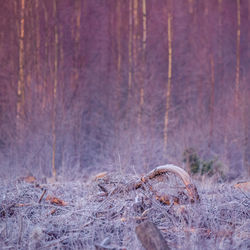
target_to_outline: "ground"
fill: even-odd
[[[1,180],[0,207],[0,249],[144,249],[136,236],[135,229],[139,223],[148,220],[154,223],[158,228],[171,249],[250,249],[250,194],[234,185],[236,183],[219,183],[209,178],[194,181],[200,197],[199,201],[191,202],[184,186],[173,181],[171,175],[161,176],[136,188],[135,184],[142,179],[138,176],[114,172],[95,175],[87,179],[82,177],[70,181],[61,176],[58,180],[51,183],[31,177],[27,178],[16,178]]]

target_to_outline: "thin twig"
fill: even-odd
[[[38,202],[38,203],[42,203],[41,202],[44,196],[47,191],[47,189],[44,189],[44,190]]]
[[[245,194],[246,198],[250,199],[250,198],[240,187],[239,189],[243,194],[244,196]]]
[[[98,183],[98,187],[104,192],[106,196],[108,195],[108,191],[107,190],[103,185],[99,184]]]

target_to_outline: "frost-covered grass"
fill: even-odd
[[[179,205],[170,199],[170,204],[162,204],[156,198],[152,188],[158,191],[164,190],[167,195],[166,189],[158,184],[158,179],[136,190],[128,190],[139,177],[131,175],[127,175],[113,172],[99,179],[85,178],[67,182],[65,178],[61,177],[59,182],[48,184],[38,180],[34,183],[28,183],[18,180],[1,180],[0,207],[0,249],[98,249],[98,245],[102,245],[109,249],[143,249],[135,233],[135,227],[144,220],[150,220],[157,226],[172,249],[250,249],[250,194],[234,188],[231,183],[216,183],[208,180],[196,182],[200,198],[200,203],[189,203],[185,192],[176,191],[175,195],[180,196]],[[54,204],[47,200],[48,195],[56,197],[67,203],[64,207]],[[47,190],[43,198],[40,197],[45,189]]]

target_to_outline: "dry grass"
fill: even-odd
[[[60,182],[49,184],[37,181],[30,183],[24,180],[1,180],[0,207],[0,249],[97,249],[100,244],[109,249],[143,249],[135,234],[135,228],[141,221],[150,220],[160,229],[170,248],[177,249],[250,249],[250,194],[238,189],[234,188],[232,184],[226,183],[219,184],[205,180],[196,183],[200,197],[200,202],[190,203],[183,187],[169,179],[171,175],[162,180],[153,180],[137,189],[128,189],[138,180],[138,176],[116,173],[102,174],[96,178],[67,181],[62,176]],[[168,192],[171,185],[176,187]],[[164,199],[160,199],[164,194],[168,195]],[[173,197],[179,197],[178,203]],[[53,198],[62,202],[53,202]],[[154,190],[157,190],[158,200]],[[165,183],[170,183],[168,187]]]

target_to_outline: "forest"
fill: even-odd
[[[250,0],[0,0],[0,170],[1,193],[0,198],[0,246],[4,249],[11,247],[22,249],[138,249],[142,247],[136,237],[134,226],[145,220],[144,212],[160,229],[170,248],[183,250],[183,242],[188,242],[187,249],[198,249],[199,243],[206,249],[241,249],[250,247],[249,215],[250,161]],[[175,189],[170,199],[156,192],[161,178],[166,182],[173,178]],[[192,193],[189,189],[190,183],[194,183],[200,198],[191,205]],[[173,163],[179,169],[167,166],[168,170],[150,175],[155,167]],[[112,247],[97,245],[108,237]],[[83,225],[83,229],[74,228],[78,218]],[[108,210],[116,202],[114,215]],[[180,182],[185,185],[177,192]],[[114,228],[107,224],[112,219]],[[140,212],[133,210],[139,204]],[[203,207],[203,213],[195,214]],[[100,210],[101,203],[105,212]],[[222,205],[228,203],[227,209]],[[76,217],[84,210],[83,215]]]

